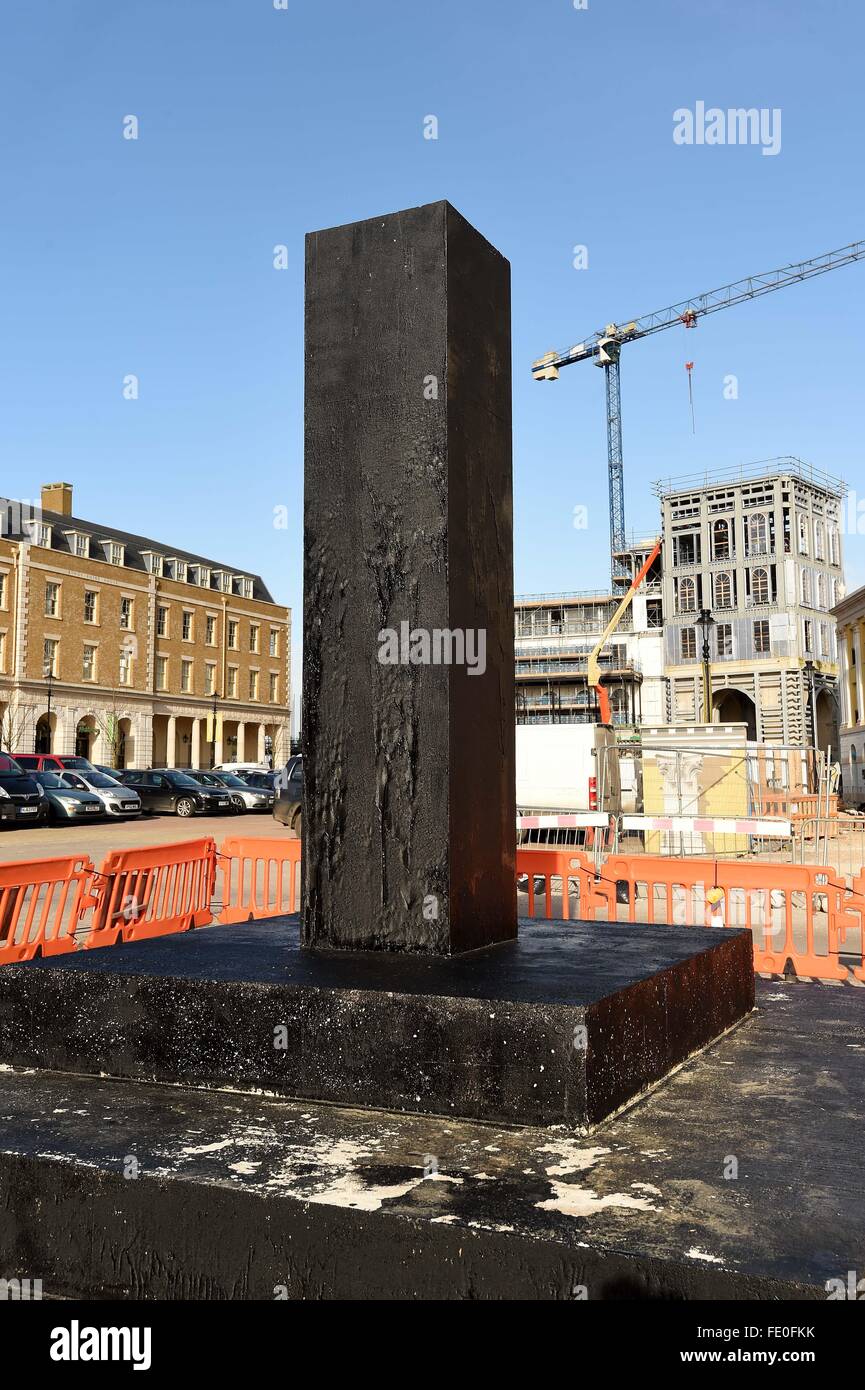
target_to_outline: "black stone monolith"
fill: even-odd
[[[306,339],[303,738],[305,787],[303,941],[309,947],[450,954],[509,940],[516,936],[510,284],[510,264],[445,201],[308,235],[306,258]]]

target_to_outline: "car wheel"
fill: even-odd
[[[232,798],[232,809],[234,814],[242,814],[245,810],[245,804],[241,797]]]
[[[176,811],[177,815],[183,818],[188,818],[194,815],[195,809],[193,802],[188,798],[180,798],[176,804]]]

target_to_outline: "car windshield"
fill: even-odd
[[[184,773],[175,773],[173,772],[168,774],[168,780],[172,785],[181,787],[197,789],[200,784],[196,782],[193,778]]]
[[[244,789],[248,789],[247,784],[243,782],[240,778],[232,774],[220,774],[218,781],[222,785],[229,787],[238,787]]]
[[[206,773],[202,772],[195,772],[192,775],[197,782],[202,785],[211,787],[220,785],[217,779]]]
[[[15,774],[19,774],[22,770],[19,764],[9,756],[4,754],[0,754],[0,772]]]
[[[31,774],[35,780],[39,782],[43,787],[54,788],[65,788],[66,785],[57,773],[48,771],[42,771]]]
[[[65,757],[61,760],[64,768],[69,769],[79,769],[85,771],[92,770],[93,766],[88,759],[80,757]]]
[[[84,774],[85,779],[90,786],[103,789],[118,786],[116,780],[100,772],[94,772]]]

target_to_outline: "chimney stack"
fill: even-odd
[[[72,505],[73,489],[72,484],[65,482],[58,482],[43,485],[41,491],[41,504],[43,511],[48,511],[65,516],[72,516]]]

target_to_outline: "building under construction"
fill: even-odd
[[[778,746],[838,748],[839,665],[833,608],[844,594],[841,525],[843,483],[794,459],[786,458],[656,483],[663,549],[600,655],[602,678],[610,697],[613,724],[620,727],[711,722],[744,725],[749,739]],[[631,580],[651,552],[653,540],[632,538],[615,556],[615,593],[577,592],[518,596],[515,615],[517,723],[593,722],[599,719],[597,697],[587,678],[588,656],[607,626]],[[708,669],[711,694],[707,709],[705,682]]]
[[[588,682],[588,658],[613,616],[627,586],[624,573],[636,574],[655,542],[637,542],[621,554],[622,588],[619,593],[577,592],[517,596],[515,606],[516,689],[517,723],[575,723],[598,722],[597,693]],[[609,693],[613,723],[621,728],[665,721],[663,673],[663,599],[659,558],[600,654],[601,677]]]
[[[667,684],[666,722],[681,724],[703,718],[707,655],[712,720],[745,724],[750,739],[772,744],[838,746],[838,658],[833,608],[843,595],[841,512],[844,484],[794,459],[784,458],[728,470],[659,482],[654,489],[661,503],[663,543],[664,667]]]

